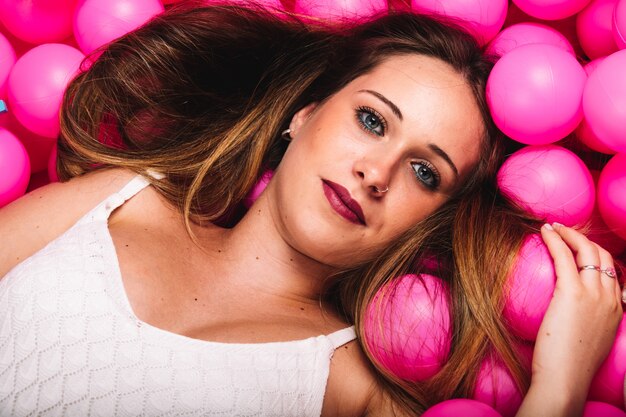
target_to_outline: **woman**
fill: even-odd
[[[478,363],[492,349],[501,356],[527,394],[518,415],[570,416],[580,412],[591,378],[610,348],[621,313],[618,283],[605,272],[575,267],[594,264],[604,271],[614,266],[610,255],[570,227],[540,228],[559,272],[557,288],[537,341],[532,371],[522,367],[500,314],[504,280],[523,237],[541,224],[505,201],[492,182],[506,146],[491,122],[483,94],[490,64],[470,37],[457,28],[423,17],[400,13],[354,27],[315,27],[286,16],[278,18],[262,11],[230,7],[195,8],[182,5],[114,43],[67,90],[62,115],[62,135],[57,168],[62,182],[39,189],[0,211],[0,233],[11,240],[39,227],[38,199],[59,217],[42,234],[0,258],[1,325],[0,348],[6,371],[0,374],[0,407],[8,416],[47,411],[55,415],[289,415],[356,416],[418,415],[434,403],[471,393]],[[401,273],[425,271],[423,259],[437,256],[435,273],[450,283],[454,332],[451,356],[439,374],[420,384],[402,380],[381,368],[364,342],[363,310],[380,287]],[[237,207],[266,168],[276,171],[269,185],[244,216]]]

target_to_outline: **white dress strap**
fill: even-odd
[[[351,341],[356,339],[356,335],[354,326],[352,326],[347,328],[341,329],[332,333],[327,336],[331,342],[334,348],[335,349]]]
[[[136,175],[132,180],[127,183],[124,187],[115,193],[111,194],[105,201],[104,207],[107,218],[110,213],[144,188],[149,185],[149,181],[141,175]]]

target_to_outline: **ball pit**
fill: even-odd
[[[520,46],[528,44],[549,44],[560,48],[574,56],[575,54],[574,50],[566,37],[556,30],[546,25],[532,22],[526,22],[524,23],[519,23],[509,26],[501,31],[488,45],[486,52],[497,56],[501,56],[514,49]]]
[[[624,405],[624,378],[626,374],[626,321],[624,316],[618,327],[615,341],[609,353],[604,361],[600,366],[591,383],[588,399],[598,401],[610,404],[623,409]]]
[[[614,52],[618,49],[613,37],[612,25],[613,21],[613,13],[617,0],[593,0],[588,6],[577,15],[576,22],[577,33],[581,46],[586,54],[591,59],[596,59],[610,54]]]
[[[614,40],[616,44],[619,49],[626,49],[626,0],[619,0],[614,9],[612,27]]]
[[[508,136],[524,144],[538,145],[552,143],[565,137],[575,129],[583,117],[581,99],[587,76],[582,67],[572,55],[555,46],[546,44],[528,44],[517,47],[501,57],[492,70],[487,83],[487,99],[495,124]]]
[[[16,55],[15,51],[13,47],[9,41],[4,35],[0,33],[0,99],[6,98],[6,83],[8,79],[10,72],[14,65],[16,61]]]
[[[590,126],[599,141],[607,147],[617,152],[626,152],[626,110],[626,80],[624,76],[626,65],[626,50],[620,50],[604,58],[590,75],[585,85],[582,102],[585,120]]]
[[[435,0],[411,0],[411,8],[418,12],[432,14],[430,13],[440,14],[457,19],[474,35],[482,46],[494,38],[503,25],[506,17],[508,3],[507,0],[449,0],[445,1]]]
[[[72,35],[72,17],[78,0],[31,0],[27,1],[21,0],[0,0],[0,20],[7,30],[17,37],[31,44],[51,43],[64,41]]]
[[[626,417],[626,413],[619,408],[612,405],[600,402],[593,401],[589,401],[585,403],[582,417]]]
[[[343,21],[358,20],[382,13],[386,12],[388,8],[387,0],[295,0],[294,5],[294,12],[299,14],[317,19],[321,19],[333,21]]]
[[[508,278],[508,293],[504,305],[503,315],[513,332],[518,336],[531,341],[535,341],[540,326],[553,294],[556,282],[556,275],[553,262],[547,247],[538,233],[527,236],[520,249],[515,265]]]
[[[513,417],[516,413],[523,400],[523,396],[516,384],[511,374],[506,367],[501,359],[491,352],[481,363],[477,378],[475,387],[472,398],[482,402],[492,407],[504,417]],[[528,371],[531,367],[533,348],[531,345],[517,345],[516,350],[522,363]]]
[[[448,300],[448,289],[446,284],[438,278],[424,273],[419,277],[413,273],[397,278],[381,288],[367,308],[364,326],[364,338],[371,352],[383,367],[400,378],[410,381],[421,381],[433,376],[441,367],[447,358],[450,347],[451,329]]]
[[[491,407],[479,401],[467,399],[452,399],[440,403],[430,408],[424,413],[423,412],[422,417],[494,417],[501,417],[503,416]]]
[[[162,3],[158,0],[81,0],[74,16],[73,26],[75,37],[82,51],[87,54],[145,23],[150,19],[164,10]]]
[[[588,169],[580,158],[570,150],[556,145],[538,145],[525,147],[514,153],[504,162],[497,175],[497,182],[503,193],[513,199],[532,213],[551,222],[557,222],[570,226],[582,224],[589,219],[593,210],[595,199],[595,189],[592,177]]]
[[[527,14],[540,19],[549,20],[555,20],[567,18],[579,12],[589,4],[590,0],[513,0],[518,7]]]
[[[526,197],[523,203],[528,211],[565,224],[580,224],[591,217],[592,231],[589,236],[617,255],[626,249],[626,130],[626,52],[617,50],[626,48],[626,0],[515,0],[513,5],[501,0],[480,0],[481,7],[470,1],[409,0],[412,9],[446,14],[462,21],[482,45],[490,42],[488,50],[502,56],[488,84],[489,108],[499,129],[524,146],[519,152],[531,154],[540,146],[553,146],[549,160],[542,161],[537,155],[518,163],[519,153],[511,156],[497,177],[503,191]],[[72,75],[83,56],[73,45],[88,53],[131,30],[180,0],[34,0],[28,1],[0,0],[0,87],[0,97],[7,101],[12,122],[0,122],[0,208],[21,196],[38,173],[47,175],[50,181],[56,181],[56,137],[58,133],[58,104],[68,80],[54,85],[51,74],[52,60],[66,61],[64,72]],[[448,305],[444,297],[430,297],[408,285],[416,276],[398,278],[395,296],[405,299],[377,312],[388,325],[382,330],[374,325],[377,311],[368,306],[369,330],[375,340],[416,340],[411,358],[383,354],[378,359],[401,378],[421,381],[435,374],[445,362],[449,349],[450,322],[446,321]],[[519,254],[526,260],[509,278],[512,289],[503,314],[518,337],[534,340],[546,303],[539,295],[528,296],[532,287],[541,286],[544,295],[553,291],[554,273],[538,235],[530,236]],[[474,398],[445,401],[425,412],[424,417],[513,415],[521,399],[506,368],[496,359],[489,365],[482,362]],[[622,385],[626,368],[626,323],[623,319],[614,346],[593,380],[584,416],[623,417]],[[387,11],[387,1],[259,0],[261,4],[285,8],[318,19],[358,19]],[[600,156],[616,154],[603,168],[597,183],[597,201],[584,163],[574,153],[554,144],[574,133],[578,141]],[[413,335],[432,335],[432,329],[410,331],[430,321],[446,331],[433,338],[421,341]],[[262,191],[272,175],[266,172],[244,202],[249,207]],[[438,289],[446,288],[437,277],[424,275],[426,282]],[[409,315],[398,318],[398,311],[414,306]],[[391,333],[387,332],[406,325],[407,331]],[[502,382],[494,391],[493,374]],[[34,91],[47,85],[48,91],[40,95]],[[389,301],[389,292],[376,300]],[[541,190],[547,192],[542,198],[533,193]],[[429,307],[430,316],[418,315]],[[526,345],[524,355],[530,357],[530,347]],[[246,0],[231,0],[239,5]],[[532,298],[532,306],[523,303]],[[376,353],[378,344],[370,345]]]
[[[26,150],[18,138],[5,128],[0,128],[0,207],[3,207],[24,194],[27,188],[31,172],[29,159]]]
[[[601,172],[598,182],[598,208],[603,220],[609,227],[611,231],[623,239],[626,239],[626,154],[617,154],[607,163]]]

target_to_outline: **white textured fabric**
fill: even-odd
[[[143,176],[136,176],[121,190],[105,199],[62,235],[15,267],[0,280],[0,416],[267,416],[289,416],[300,417],[320,415],[332,354],[337,347],[355,338],[354,327],[349,327],[333,333],[296,341],[248,344],[201,341],[159,329],[141,321],[134,315],[124,289],[116,253],[108,228],[108,217],[113,210],[149,184]]]

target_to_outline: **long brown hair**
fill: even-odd
[[[308,103],[325,100],[355,78],[369,71],[389,56],[400,54],[423,54],[443,60],[462,75],[472,88],[486,128],[482,139],[480,160],[467,181],[440,209],[406,232],[371,262],[330,276],[323,298],[334,305],[349,322],[355,323],[361,346],[370,359],[387,395],[403,414],[419,414],[432,404],[454,397],[471,396],[478,362],[491,350],[499,354],[524,393],[530,380],[513,347],[516,341],[500,318],[506,277],[525,234],[537,230],[535,220],[500,196],[493,178],[506,153],[506,141],[492,123],[485,99],[485,84],[492,65],[471,36],[451,22],[404,12],[392,13],[358,25],[329,25],[302,21],[289,13],[278,17],[262,9],[223,6],[201,7],[186,1],[100,51],[101,55],[68,86],[62,107],[57,169],[61,181],[93,170],[114,166],[127,168],[148,177],[148,168],[165,173],[164,179],[150,179],[156,190],[183,213],[188,232],[195,241],[190,223],[220,222],[232,215],[265,169],[277,167],[286,147],[279,134],[288,125],[292,115]],[[441,372],[426,381],[415,383],[398,379],[379,366],[364,342],[363,319],[365,308],[384,284],[404,273],[422,271],[422,260],[436,254],[439,268],[433,272],[450,284],[454,332],[450,357]]]

